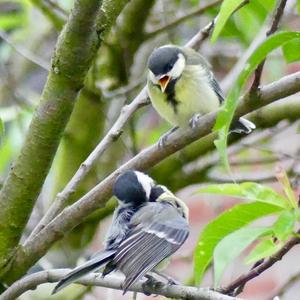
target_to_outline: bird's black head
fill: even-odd
[[[141,172],[133,170],[128,170],[121,174],[116,180],[113,188],[113,192],[116,197],[122,202],[127,204],[131,204],[134,206],[138,206],[148,201],[149,201],[150,194],[152,186],[154,186],[154,181],[147,175]]]
[[[160,185],[156,185],[152,187],[149,200],[151,202],[155,202],[162,194],[166,192],[166,188],[165,190],[164,187]]]
[[[180,56],[178,55],[180,54],[184,55],[181,49],[173,46],[164,46],[159,48],[158,48],[153,51],[148,60],[148,67],[155,76],[164,75],[171,71],[178,60]]]

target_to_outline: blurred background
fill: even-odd
[[[165,44],[183,45],[216,16],[220,8],[221,1],[187,0],[132,0],[119,17],[116,24],[107,36],[89,72],[85,85],[78,98],[75,108],[62,139],[53,165],[28,226],[24,237],[28,235],[46,211],[54,197],[65,186],[81,163],[98,143],[117,118],[123,105],[130,102],[145,84],[147,58],[155,47]],[[21,147],[33,112],[40,98],[51,62],[51,56],[59,33],[73,5],[73,0],[0,0],[0,116],[5,126],[1,139],[0,158],[0,186]],[[218,156],[212,144],[212,139],[209,135],[206,139],[196,142],[151,169],[149,173],[158,182],[166,185],[187,203],[190,208],[191,235],[185,245],[175,255],[166,272],[184,283],[193,284],[193,252],[202,227],[226,209],[240,201],[226,197],[209,196],[197,193],[199,186],[212,182],[219,183],[230,182],[230,178],[220,166]],[[293,111],[289,120],[282,120],[284,101],[292,106],[300,100],[297,94],[279,101],[276,113],[270,113],[268,106],[254,119],[259,128],[248,137],[230,136],[230,160],[236,181],[254,181],[267,184],[281,192],[275,177],[275,168],[279,165],[285,168],[295,189],[299,186],[299,155],[300,151],[299,124],[300,109]],[[225,92],[233,85],[249,51],[264,39],[275,4],[274,0],[251,0],[249,4],[241,9],[230,18],[217,42],[212,44],[208,38],[202,45],[200,51],[209,61],[216,76]],[[131,119],[120,139],[112,145],[73,196],[72,201],[77,200],[102,179],[141,150],[155,142],[170,127],[148,106],[139,110]],[[78,226],[63,240],[57,243],[32,271],[44,268],[72,267],[101,248],[115,203],[113,198],[105,208],[94,212]],[[282,299],[299,299],[300,280],[299,246],[293,249],[284,259],[262,275],[249,283],[241,297],[248,299],[271,299],[296,274],[295,281],[282,291]],[[86,299],[122,299],[121,292],[97,287],[89,288],[74,285],[54,296],[49,296],[53,285],[47,284],[23,295],[20,299]],[[300,70],[300,64],[294,56],[283,49],[271,53],[267,59],[262,78],[263,84],[269,83],[286,75]],[[288,0],[281,24],[281,29],[300,30],[300,22],[296,1]],[[224,285],[249,269],[240,257],[227,269],[222,282]],[[212,272],[209,268],[201,286],[213,286]],[[295,43],[294,48],[300,50],[300,45]],[[128,293],[124,298],[130,299],[132,295]],[[138,295],[138,299],[143,299],[147,296]]]

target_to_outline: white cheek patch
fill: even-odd
[[[180,77],[185,67],[185,58],[183,54],[181,53],[178,54],[178,59],[171,70],[172,71],[169,71],[167,75],[171,77],[172,78],[176,78]]]
[[[149,198],[150,196],[151,189],[154,185],[154,182],[152,178],[151,178],[147,175],[141,172],[135,171],[135,176],[136,174],[137,179],[142,186],[146,193],[146,197]]]
[[[158,84],[158,82],[155,76],[151,70],[149,70],[149,77],[150,81],[154,84]]]

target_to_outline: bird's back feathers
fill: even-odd
[[[132,220],[132,228],[128,236],[120,246],[112,262],[125,274],[126,278],[122,287],[125,293],[130,286],[159,264],[163,260],[173,254],[185,241],[189,234],[189,228],[187,220],[180,216],[178,212],[174,206],[167,203],[162,202],[160,203],[149,203],[143,208],[135,214]]]

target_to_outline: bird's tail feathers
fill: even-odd
[[[240,118],[239,120],[235,122],[230,130],[231,134],[232,132],[241,134],[242,133],[248,134],[252,132],[256,127],[256,125],[252,122],[244,118]]]
[[[70,284],[83,276],[88,273],[94,271],[98,269],[110,260],[111,260],[115,253],[115,250],[111,250],[109,251],[105,251],[101,253],[99,253],[97,257],[95,257],[83,264],[79,266],[74,269],[60,280],[52,292],[53,295]]]

